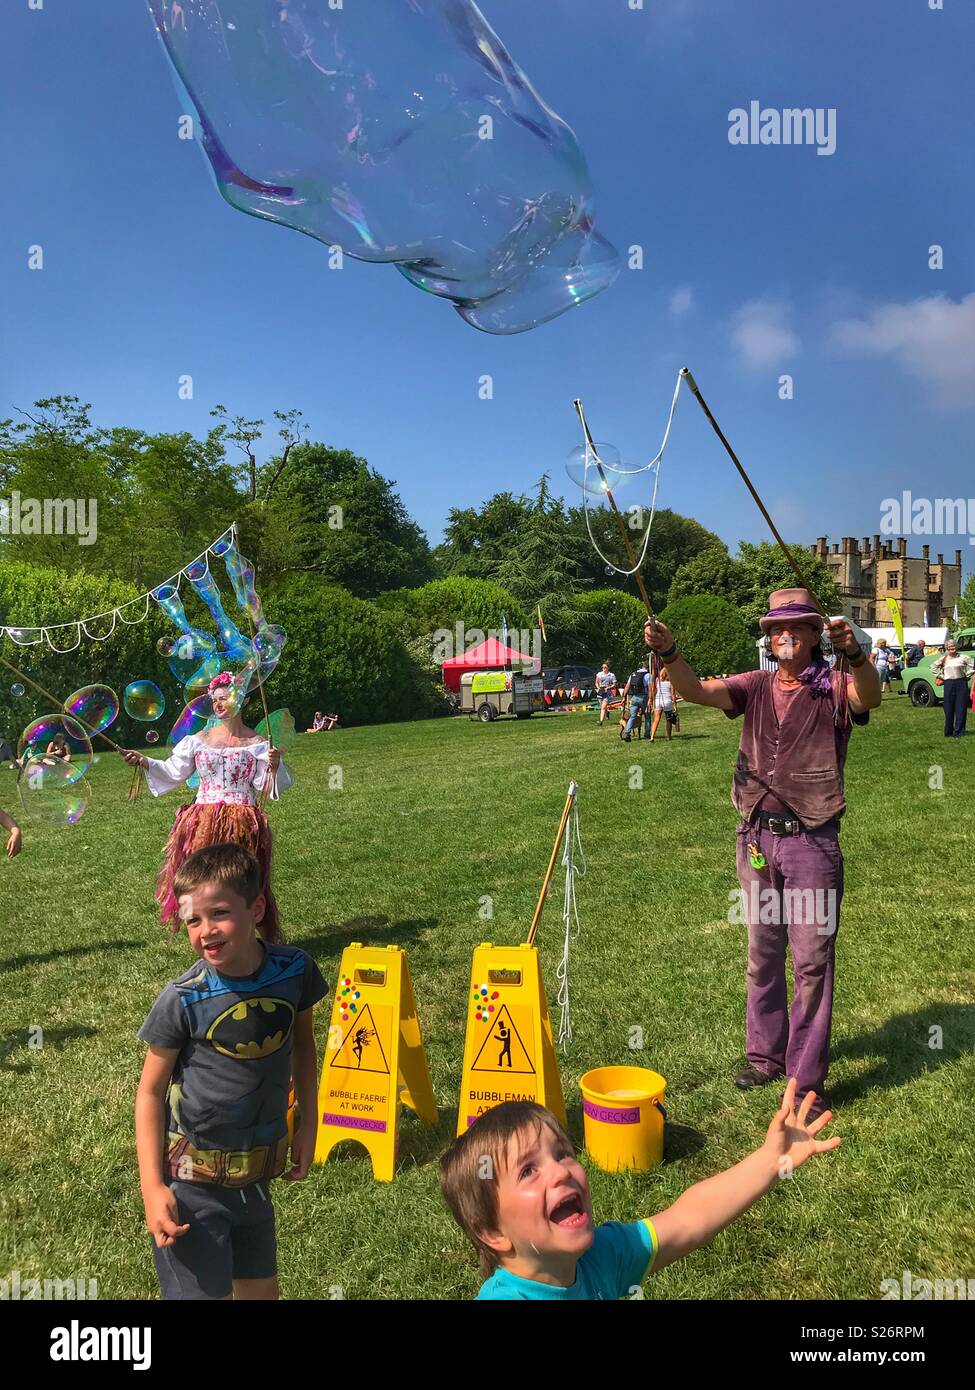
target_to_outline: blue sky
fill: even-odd
[[[975,8],[958,0],[932,12],[926,0],[825,0],[794,6],[775,0],[648,0],[642,12],[616,0],[484,0],[481,9],[543,97],[577,132],[596,188],[596,225],[620,250],[641,243],[646,264],[579,309],[520,337],[489,337],[466,325],[448,304],[411,287],[392,267],[351,263],[330,273],[322,244],[232,210],[218,194],[200,149],[175,137],[181,105],[145,6],[134,0],[44,0],[41,11],[7,0],[2,21],[5,72],[0,98],[6,172],[0,260],[6,329],[0,349],[0,412],[56,392],[80,394],[100,422],[203,433],[214,402],[253,417],[300,405],[315,437],[356,450],[396,483],[407,507],[436,542],[450,506],[474,505],[499,489],[527,490],[544,470],[568,494],[562,461],[578,437],[571,399],[582,396],[594,431],[636,462],[656,452],[678,367],[688,364],[784,532],[795,540],[877,532],[882,499],[905,488],[929,497],[971,495],[975,397],[971,64]],[[683,396],[661,477],[659,503],[695,517],[730,543],[765,537],[764,523],[690,397]],[[835,107],[837,148],[828,158],[809,147],[735,147],[728,142],[729,111],[757,99],[765,107]],[[45,270],[27,270],[27,246],[44,245]],[[931,550],[963,548],[967,571],[975,549],[950,536]],[[792,373],[796,398],[779,400],[778,376]],[[944,270],[928,269],[928,246],[944,245]],[[193,374],[194,400],[178,400],[178,378]],[[477,399],[482,374],[494,377],[494,400]]]

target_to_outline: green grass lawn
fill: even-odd
[[[582,1139],[578,1076],[593,1065],[637,1061],[668,1079],[667,1162],[651,1174],[611,1176],[589,1166],[597,1219],[648,1216],[761,1143],[778,1092],[740,1094],[732,1083],[743,1056],[745,930],[726,921],[734,878],[734,812],[728,795],[739,727],[715,711],[688,710],[673,744],[624,743],[586,714],[479,725],[460,719],[350,730],[298,741],[289,756],[297,784],[270,812],[276,841],[274,878],[288,940],[311,952],[333,988],[342,948],[353,940],[406,948],[442,1123],[433,1133],[405,1114],[396,1181],[377,1185],[359,1146],[345,1145],[302,1184],[275,1184],[284,1296],[400,1299],[471,1297],[479,1283],[473,1254],[440,1203],[435,1161],[454,1131],[472,949],[482,939],[515,944],[524,939],[570,777],[580,782],[580,822],[589,871],[578,887],[582,927],[572,958],[574,1043],[560,1061],[572,1132]],[[840,924],[831,1083],[841,1150],[804,1167],[703,1250],[648,1282],[650,1298],[877,1298],[884,1277],[974,1277],[975,1221],[969,1110],[975,1091],[975,932],[972,909],[974,741],[943,740],[940,711],[919,711],[891,695],[868,729],[855,731],[847,767],[846,892]],[[159,854],[179,797],[126,804],[128,769],[106,754],[92,772],[93,804],[75,829],[26,826],[26,852],[0,864],[0,1271],[42,1278],[97,1278],[100,1298],[158,1296],[141,1206],[133,1136],[133,1096],[145,1049],[135,1035],[160,988],[191,962],[186,936],[171,946],[157,923],[152,892]],[[560,890],[548,904],[539,940],[551,1006],[560,947]],[[10,774],[1,774],[0,802],[16,812]],[[344,789],[328,790],[329,765],[342,765]],[[494,898],[494,922],[478,918],[481,895]],[[645,1030],[642,1054],[627,1046],[633,1024]],[[629,789],[633,764],[644,768],[644,790]],[[328,1023],[327,1004],[317,1016],[320,1055]],[[930,789],[932,764],[943,767],[943,790]],[[31,1025],[43,1028],[43,1047],[28,1045]]]

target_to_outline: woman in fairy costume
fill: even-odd
[[[149,758],[134,750],[120,750],[128,763],[144,767],[147,785],[154,796],[162,795],[184,784],[197,771],[200,779],[196,800],[180,807],[168,839],[156,889],[163,923],[168,923],[173,936],[179,928],[178,907],[172,888],[175,873],[190,854],[213,843],[232,842],[248,849],[260,861],[266,908],[259,930],[268,943],[281,941],[277,907],[270,887],[271,833],[261,802],[265,796],[274,801],[293,781],[282,761],[280,751],[244,724],[239,712],[239,699],[232,675],[221,672],[208,685],[216,726],[180,739],[166,761]]]

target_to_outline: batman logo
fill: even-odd
[[[249,1060],[268,1056],[280,1049],[291,1035],[295,1014],[292,1004],[284,999],[269,997],[258,997],[252,999],[240,1000],[217,1017],[208,1029],[206,1037],[219,1052],[236,1060]]]

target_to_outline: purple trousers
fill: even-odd
[[[748,926],[746,1057],[761,1072],[797,1077],[799,1099],[809,1090],[823,1091],[829,1065],[836,934],[843,889],[843,861],[835,825],[793,836],[776,836],[763,826],[742,824],[738,826],[737,863],[744,916]],[[785,961],[787,942],[792,951],[794,984],[791,1016],[788,1007]],[[766,868],[754,869],[749,862],[749,843],[756,844],[768,863]]]

